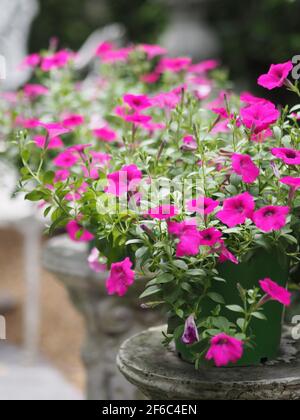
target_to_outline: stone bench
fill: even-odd
[[[296,342],[289,338],[290,334],[286,334],[282,342],[281,354],[278,360],[265,365],[242,368],[203,368],[198,371],[195,370],[193,365],[181,361],[172,347],[166,349],[162,344],[162,327],[150,329],[131,338],[122,345],[117,359],[117,363],[120,370],[130,383],[134,384],[144,395],[153,400],[300,400],[300,341]]]

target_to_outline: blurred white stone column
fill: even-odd
[[[0,0],[0,56],[4,57],[6,62],[6,79],[1,81],[1,87],[6,90],[16,89],[24,83],[30,76],[30,71],[20,71],[19,67],[21,62],[27,54],[27,45],[32,21],[39,11],[39,5],[37,0]],[[3,58],[1,63],[3,66]]]
[[[179,55],[190,56],[195,60],[200,60],[218,57],[219,53],[219,43],[215,32],[208,25],[205,21],[205,8],[208,2],[215,0],[162,0],[168,5],[169,24],[164,34],[162,35],[160,43],[167,48],[171,55]]]

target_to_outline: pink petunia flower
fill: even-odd
[[[155,72],[150,72],[152,73],[148,73],[141,76],[140,80],[145,83],[148,84],[155,84],[160,78],[160,74]]]
[[[137,48],[143,51],[147,56],[149,60],[151,60],[156,57],[158,56],[162,56],[166,54],[167,54],[167,50],[159,45],[146,44],[142,44],[137,47]]]
[[[102,264],[99,262],[100,254],[99,250],[97,248],[93,248],[88,258],[88,263],[91,270],[97,273],[105,272],[107,268],[106,264]]]
[[[189,256],[194,256],[198,255],[200,251],[201,239],[199,231],[195,229],[191,228],[192,229],[186,229],[183,234],[181,234],[179,243],[178,243],[176,252],[176,256],[180,258],[180,257]]]
[[[94,239],[94,235],[88,231],[84,229],[74,220],[68,223],[66,227],[66,230],[69,236],[73,241],[78,242],[89,242],[93,240]]]
[[[232,157],[232,166],[235,173],[241,176],[244,183],[251,183],[255,182],[258,177],[260,172],[259,169],[254,163],[249,155],[245,154],[245,155],[234,153]]]
[[[106,285],[109,295],[113,295],[116,294],[121,297],[125,295],[131,285],[133,285],[135,278],[135,272],[131,269],[133,264],[128,257],[124,261],[112,264],[111,269],[110,275],[106,283]]]
[[[120,196],[131,191],[135,192],[142,178],[142,173],[136,165],[129,165],[128,166],[124,166],[121,170],[114,173],[108,175],[108,180],[109,184],[105,191],[105,192],[119,197]]]
[[[240,100],[248,105],[252,105],[260,103],[265,103],[263,104],[269,103],[271,102],[263,98],[257,97],[253,95],[249,92],[245,92],[240,95]]]
[[[71,52],[66,50],[62,50],[42,59],[41,69],[45,72],[48,72],[55,69],[59,69],[65,67],[74,56],[74,53]]]
[[[63,119],[62,124],[64,127],[72,129],[77,127],[83,124],[84,122],[84,118],[82,115],[76,114],[72,114],[68,115]]]
[[[229,261],[234,264],[238,265],[239,263],[238,259],[225,247],[224,242],[221,246],[220,254],[218,262],[221,264],[225,263],[225,262]]]
[[[60,123],[40,123],[40,126],[46,129],[47,132],[50,139],[55,138],[53,137],[58,137],[62,135],[67,134],[70,132],[70,129],[69,129],[65,127]]]
[[[101,128],[93,130],[93,133],[99,140],[110,143],[111,142],[115,142],[117,139],[117,134],[115,131],[111,129],[107,126]]]
[[[288,165],[300,165],[300,151],[288,148],[273,148],[271,151],[274,156],[280,159],[285,163]]]
[[[193,212],[195,212],[202,215],[208,215],[212,213],[219,205],[219,201],[214,200],[210,198],[204,197],[199,197],[198,199],[194,199],[189,201],[187,204],[188,211],[195,213]]]
[[[155,208],[149,210],[147,214],[153,219],[166,220],[170,219],[178,215],[180,213],[179,212],[176,206],[172,205],[162,205]]]
[[[55,165],[56,166],[64,168],[69,168],[73,166],[78,162],[79,158],[79,157],[75,155],[75,154],[68,150],[59,154],[53,161],[53,162]]]
[[[179,223],[177,222],[168,221],[168,231],[170,235],[174,235],[179,237],[182,235],[187,231],[191,229],[194,230],[196,230],[197,226],[197,220],[195,219],[189,219],[189,220],[182,222]]]
[[[35,99],[36,98],[39,96],[43,96],[48,94],[49,93],[49,89],[46,87],[40,84],[26,84],[23,90],[25,95],[25,96],[31,99]]]
[[[138,95],[126,94],[123,98],[124,102],[128,105],[134,110],[138,112],[151,107],[152,105],[151,101],[149,100],[148,96],[144,95]]]
[[[194,136],[190,135],[188,135],[183,138],[183,149],[189,151],[196,151],[198,148],[197,142]]]
[[[25,57],[25,58],[21,64],[21,68],[25,68],[29,67],[33,68],[37,67],[40,63],[41,59],[40,55],[36,53],[29,55]]]
[[[258,82],[259,85],[270,90],[281,87],[283,86],[289,74],[293,68],[293,65],[291,61],[288,61],[288,62],[276,65],[272,64],[270,68],[268,73],[263,75],[259,77]]]
[[[152,121],[152,117],[147,115],[136,113],[132,114],[125,117],[125,121],[132,123],[138,126],[146,127],[148,123]]]
[[[202,74],[215,69],[220,65],[219,61],[214,59],[209,59],[211,60],[206,60],[199,63],[194,64],[189,67],[189,72],[193,73]]]
[[[62,182],[66,180],[67,180],[70,175],[70,172],[66,169],[62,169],[55,171],[55,174],[54,183]]]
[[[222,236],[222,232],[213,227],[212,227],[199,232],[200,241],[200,245],[204,246],[208,246],[212,247],[219,243]]]
[[[289,213],[290,209],[289,207],[277,206],[266,206],[256,211],[253,215],[253,221],[257,227],[261,230],[265,232],[277,231],[283,228],[286,224],[286,220]]]
[[[299,189],[300,187],[300,178],[298,177],[286,176],[288,177],[281,178],[279,181],[282,183],[291,187],[295,190]]]
[[[206,360],[214,360],[216,366],[219,367],[227,366],[230,363],[236,363],[242,358],[244,350],[243,347],[244,347],[243,342],[235,338],[229,336],[223,333],[222,333],[212,338],[210,348],[206,356]]]
[[[241,115],[242,121],[245,126],[250,129],[256,134],[269,128],[273,124],[277,121],[280,116],[280,112],[276,109],[275,105],[270,102],[266,103],[256,103],[245,108],[241,109]]]
[[[254,198],[247,192],[236,196],[225,200],[223,206],[223,210],[217,213],[216,217],[229,227],[234,227],[245,222],[247,218],[251,218],[252,217],[255,206]]]
[[[180,57],[176,58],[163,58],[159,63],[156,70],[159,73],[163,73],[169,71],[167,72],[178,73],[187,70],[190,66],[192,62],[191,58],[185,57]]]
[[[263,303],[266,303],[268,300],[272,300],[277,301],[285,306],[290,306],[291,302],[291,293],[287,290],[268,278],[265,279],[260,281],[259,282],[259,283],[262,289],[267,295],[267,299],[263,299]]]
[[[152,98],[152,105],[162,109],[174,109],[178,105],[180,101],[180,97],[176,94],[173,92],[163,92],[156,95]]]
[[[191,345],[197,342],[200,340],[198,330],[195,321],[194,315],[190,315],[187,319],[185,323],[184,333],[183,334],[181,339],[183,343],[187,345]]]
[[[49,150],[62,148],[64,145],[61,138],[59,137],[53,137],[55,138],[51,138],[48,143],[47,148]],[[37,146],[38,147],[42,149],[46,146],[46,140],[47,140],[45,136],[37,135],[33,138],[33,139],[35,143]]]

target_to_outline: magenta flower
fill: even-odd
[[[66,50],[62,50],[42,59],[41,69],[45,72],[48,72],[54,69],[59,69],[65,67],[74,56],[74,53],[71,52]]]
[[[270,103],[269,101],[263,98],[257,97],[248,92],[241,93],[240,100],[248,105],[251,105],[259,103]]]
[[[182,337],[182,342],[187,345],[191,345],[197,342],[199,342],[199,335],[197,327],[195,322],[194,315],[190,315],[187,319],[185,323],[185,327],[183,336]]]
[[[179,213],[178,209],[173,205],[162,205],[155,208],[149,210],[147,214],[152,218],[154,219],[163,220],[167,220],[172,218],[178,215]]]
[[[33,68],[37,67],[40,63],[41,59],[40,55],[36,53],[33,53],[33,54],[26,56],[22,63],[21,64],[21,68],[24,68],[29,67]]]
[[[119,296],[124,296],[127,292],[130,286],[134,283],[135,277],[135,273],[131,269],[133,264],[128,257],[124,261],[112,264],[109,278],[107,280],[106,285],[109,295],[117,294]]]
[[[152,105],[162,109],[174,109],[179,104],[180,100],[180,98],[176,93],[172,92],[163,92],[156,95],[152,98]]]
[[[151,101],[149,100],[148,96],[144,95],[138,95],[126,94],[123,99],[124,99],[124,102],[128,105],[134,110],[138,112],[151,107],[152,105]]]
[[[111,142],[115,142],[117,139],[117,134],[115,131],[111,129],[107,126],[101,128],[93,130],[93,133],[99,140],[110,143]]]
[[[105,190],[105,192],[119,197],[120,196],[131,191],[135,191],[140,183],[142,177],[142,173],[136,165],[129,165],[128,166],[124,166],[121,170],[114,173],[108,175],[108,179],[109,185]]]
[[[277,231],[283,228],[286,224],[286,218],[289,213],[290,209],[289,207],[277,206],[266,206],[256,211],[253,215],[253,221],[257,227],[261,230],[265,232]]]
[[[202,74],[211,71],[215,69],[220,65],[219,61],[214,59],[209,59],[211,60],[206,60],[199,63],[194,64],[189,67],[189,72],[193,73]]]
[[[191,58],[185,57],[179,57],[177,58],[163,58],[159,63],[156,71],[159,73],[163,73],[167,71],[175,73],[179,73],[179,72],[187,70],[190,66],[192,62]]]
[[[255,165],[250,156],[245,154],[245,155],[235,153],[232,157],[232,166],[235,173],[241,176],[244,183],[251,183],[255,182],[258,177],[260,172],[258,167]]]
[[[201,243],[201,241],[200,232],[195,229],[191,228],[184,231],[184,233],[180,236],[180,240],[177,246],[176,255],[178,257],[191,256],[195,256],[199,254],[199,250]]]
[[[93,240],[94,239],[94,235],[88,231],[84,229],[74,220],[68,223],[66,227],[66,230],[69,236],[73,241],[78,242],[89,242]]]
[[[66,134],[70,132],[70,129],[69,129],[65,127],[60,123],[40,123],[40,126],[46,129],[49,138],[51,139],[55,137],[58,137],[62,135]]]
[[[222,244],[221,249],[220,255],[219,258],[219,263],[222,264],[228,261],[234,264],[238,265],[239,263],[238,259]]]
[[[242,358],[244,349],[243,342],[227,335],[222,333],[212,338],[210,348],[206,356],[206,360],[214,360],[216,366],[219,367],[227,366],[230,363],[236,363]]]
[[[71,114],[67,116],[66,116],[62,122],[62,124],[64,127],[72,129],[77,127],[83,124],[84,122],[84,118],[82,115],[76,114]]]
[[[55,138],[50,138],[52,139],[48,141],[47,149],[49,150],[58,149],[62,148],[64,145],[60,137],[53,137]],[[46,144],[46,137],[44,136],[38,135],[33,138],[33,139],[35,143],[37,146],[38,147],[42,149],[45,148]]]
[[[149,60],[151,60],[156,57],[158,56],[162,56],[166,54],[167,54],[167,50],[159,45],[143,44],[142,44],[138,46],[138,49],[142,50],[147,56]]]
[[[46,87],[42,85],[38,84],[26,84],[23,90],[25,95],[26,96],[31,99],[34,99],[38,97],[39,96],[43,96],[48,94],[49,93],[49,89]]]
[[[150,72],[152,73],[148,73],[141,76],[140,80],[145,83],[148,84],[155,84],[160,78],[160,74],[159,74],[155,72]]]
[[[125,118],[126,121],[134,124],[142,126],[147,127],[147,124],[152,121],[152,117],[147,115],[137,113],[133,113],[135,114],[127,115]]]
[[[296,177],[288,176],[287,177],[281,178],[280,181],[282,183],[291,187],[292,187],[292,189],[296,190],[300,188],[300,178]]]
[[[213,227],[212,227],[199,232],[200,241],[200,245],[206,246],[210,246],[211,247],[219,243],[222,236],[222,232]]]
[[[88,258],[89,268],[90,266],[91,270],[97,273],[104,272],[106,271],[106,264],[101,264],[99,261],[100,253],[98,249],[97,248],[93,248]]]
[[[277,301],[285,306],[290,306],[291,302],[291,293],[287,291],[287,290],[271,280],[271,279],[267,278],[259,282],[262,289],[267,295],[269,299],[264,299],[264,303],[268,300],[273,300]]]
[[[73,166],[78,162],[79,158],[78,156],[77,156],[72,152],[68,150],[66,150],[58,155],[53,161],[54,165],[63,168],[69,168]]]
[[[70,172],[66,169],[61,169],[56,171],[55,170],[55,174],[54,183],[66,181],[70,175]]]
[[[256,134],[269,128],[273,124],[277,121],[280,116],[280,112],[276,109],[275,105],[270,102],[265,103],[256,103],[245,108],[241,109],[241,115],[242,121],[245,126],[250,129]]]
[[[300,165],[300,151],[288,148],[273,148],[271,151],[274,156],[280,159],[285,163],[288,165]]]
[[[225,200],[223,206],[223,210],[217,213],[216,217],[229,227],[234,227],[245,222],[247,218],[251,218],[255,207],[254,198],[247,192],[236,196]]]
[[[281,87],[283,86],[289,74],[293,68],[293,65],[291,61],[288,61],[288,62],[276,65],[272,64],[268,73],[263,75],[259,77],[258,82],[259,85],[270,90]]]
[[[198,148],[197,143],[197,142],[194,136],[190,135],[188,135],[183,138],[183,144],[182,149],[188,151],[197,151]]]
[[[183,234],[190,229],[192,229],[196,230],[197,224],[197,220],[195,219],[190,219],[188,220],[180,223],[176,222],[168,221],[168,231],[170,235],[174,235],[179,237]]]
[[[187,207],[188,211],[193,213],[195,212],[202,215],[208,215],[212,213],[219,205],[219,201],[214,200],[210,198],[204,197],[200,197],[197,199],[190,200],[187,204]]]

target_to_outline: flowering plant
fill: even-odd
[[[169,327],[165,337],[166,344],[175,339],[181,353],[199,366],[205,359],[221,366],[240,361],[245,352],[255,352],[257,322],[262,325],[273,317],[280,323],[282,316],[281,305],[290,305],[291,294],[285,289],[290,264],[299,262],[298,240],[300,199],[298,192],[300,186],[299,169],[300,160],[298,114],[299,107],[279,111],[273,103],[246,93],[238,97],[220,86],[222,79],[218,73],[214,79],[207,77],[217,64],[214,60],[193,65],[188,58],[159,58],[153,74],[175,85],[166,92],[129,92],[123,95],[109,118],[120,141],[118,146],[109,143],[109,158],[90,144],[76,145],[59,154],[52,163],[60,171],[44,170],[43,159],[46,147],[38,165],[32,164],[28,150],[28,140],[20,138],[20,151],[24,166],[23,188],[31,189],[26,198],[36,201],[44,200],[46,204],[45,214],[51,213],[52,224],[50,231],[65,225],[73,240],[92,242],[93,248],[89,261],[92,268],[99,272],[105,265],[111,271],[107,280],[108,293],[123,296],[134,283],[147,278],[146,290],[141,296],[145,309],[165,305],[169,315]],[[298,87],[287,80],[292,65],[286,63],[277,67],[273,66],[268,74],[258,82],[268,88],[287,86],[298,94]],[[128,49],[115,51],[103,46],[98,53],[127,62]],[[158,47],[147,46],[147,54],[161,53]]]

